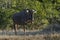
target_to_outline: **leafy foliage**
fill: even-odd
[[[34,24],[30,25],[28,23],[27,28],[27,29],[30,28],[32,29],[32,25],[33,27],[33,28],[37,29],[41,29],[41,27],[44,28],[49,24],[55,23],[59,23],[60,25],[60,0],[0,0],[0,28],[2,29],[6,28],[10,28],[13,27],[12,15],[15,13],[20,11],[26,8],[34,9],[38,11],[36,12],[38,13],[34,14],[35,21],[34,19]],[[30,27],[29,28],[29,26],[30,26]]]

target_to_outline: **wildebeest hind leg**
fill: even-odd
[[[14,24],[14,27],[15,35],[17,35],[17,24]]]

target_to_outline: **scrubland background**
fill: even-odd
[[[26,36],[26,38],[23,36],[20,37],[20,36],[17,37],[17,39],[15,37],[17,36],[14,36],[12,37],[10,36],[8,37],[8,36],[6,36],[6,39],[4,35],[3,36],[0,36],[0,40],[25,40],[26,39],[26,40],[60,40],[60,34],[59,33],[60,32],[60,0],[0,0],[0,30],[4,31],[4,30],[12,30],[13,29],[13,21],[12,21],[12,16],[14,13],[20,12],[22,10],[26,8],[29,8],[29,9],[35,9],[37,12],[36,14],[34,14],[34,23],[31,25],[31,24],[28,24],[26,25],[26,30],[39,30],[38,33],[42,30],[43,33],[41,34],[46,33],[47,35],[35,35],[35,36],[32,35],[32,36],[30,35],[30,36]],[[23,27],[19,26],[19,29],[23,29]],[[52,33],[51,35],[50,33]],[[14,38],[13,37],[14,37]],[[22,38],[21,37],[22,37]],[[15,38],[15,39],[14,38]],[[21,38],[21,39],[20,39]]]

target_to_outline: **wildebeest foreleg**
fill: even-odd
[[[25,25],[23,25],[24,35],[25,33]]]

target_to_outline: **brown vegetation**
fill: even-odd
[[[33,35],[25,36],[27,35],[21,36],[17,36],[19,35],[15,36],[16,35],[12,36],[11,35],[9,36],[5,35],[1,36],[0,34],[0,40],[60,40],[60,34],[47,34],[49,35],[43,34],[45,35],[37,35],[31,36]]]

